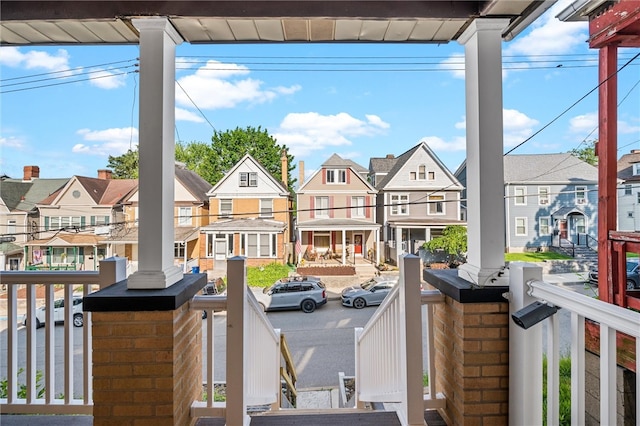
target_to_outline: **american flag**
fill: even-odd
[[[296,238],[295,249],[296,254],[300,254],[302,248],[300,238],[298,238],[297,240]]]

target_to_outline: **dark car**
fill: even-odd
[[[626,263],[627,284],[626,288],[629,290],[634,289],[640,289],[640,264],[638,259],[628,259]],[[589,282],[597,284],[598,278],[598,269],[596,265],[589,270]]]
[[[257,293],[256,297],[264,311],[296,309],[300,309],[306,313],[312,313],[317,307],[327,303],[326,287],[318,277],[310,277],[298,276],[294,277],[284,278],[275,282],[272,286],[264,289],[262,293]]]

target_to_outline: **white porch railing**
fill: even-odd
[[[89,312],[83,312],[84,324],[82,330],[82,385],[78,389],[74,384],[74,371],[77,367],[74,362],[74,347],[77,336],[74,332],[73,319],[73,299],[79,289],[83,297],[91,292],[93,286],[100,284],[99,272],[87,271],[16,271],[0,273],[0,281],[7,286],[6,315],[6,339],[2,340],[0,379],[7,379],[7,397],[0,399],[0,412],[5,413],[38,414],[92,414],[92,402],[91,316]],[[61,334],[58,327],[51,326],[54,322],[54,311],[55,289],[60,286],[64,288],[64,314],[63,345],[58,344]],[[36,285],[45,285],[45,328],[43,333],[36,332]],[[18,289],[26,287],[26,299],[18,305]],[[63,369],[56,368],[56,359],[63,359]],[[19,333],[24,315],[26,319],[26,329]],[[21,387],[26,385],[24,391],[25,395],[19,395]],[[40,389],[44,389],[43,395],[38,395]],[[44,358],[39,356],[44,351]]]
[[[635,337],[636,359],[636,372],[640,370],[640,313],[595,299],[542,281],[542,268],[530,264],[515,262],[509,264],[510,284],[510,315],[537,301],[542,301],[571,312],[571,425],[585,425],[585,318],[600,323],[600,425],[616,425],[616,330]],[[541,322],[525,330],[510,321],[510,379],[509,424],[542,424],[542,355],[543,347]],[[547,322],[547,425],[559,424],[559,362],[560,356],[558,315],[543,320]],[[640,380],[636,380],[636,407],[640,406]],[[638,416],[635,423],[640,425]]]
[[[355,328],[355,370],[356,406],[362,408],[366,402],[398,403],[397,408],[398,417],[403,425],[424,425],[424,409],[444,408],[446,403],[444,396],[436,392],[435,350],[432,329],[434,305],[444,301],[444,296],[438,291],[420,291],[420,258],[414,255],[406,254],[400,257],[400,276],[398,284],[384,300],[364,328]],[[414,319],[422,317],[422,304],[426,305],[426,321],[429,392],[425,394],[423,384],[423,367],[422,322]]]
[[[202,339],[207,341],[205,380],[207,384],[207,401],[194,401],[191,408],[191,417],[225,417],[228,425],[248,425],[250,420],[246,413],[249,405],[270,405],[273,410],[279,409],[281,393],[280,374],[281,359],[280,330],[274,330],[251,291],[249,291],[246,282],[246,259],[238,257],[227,260],[227,296],[194,296],[189,307],[199,312],[203,310],[207,312],[206,336]],[[227,333],[226,402],[215,403],[213,399],[214,367],[214,343],[213,311],[227,310]]]

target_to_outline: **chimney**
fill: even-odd
[[[300,161],[298,162],[299,178],[298,187],[302,186],[302,185],[304,182],[305,175],[304,172],[304,161]]]
[[[108,169],[100,169],[96,172],[98,173],[98,178],[101,179],[112,179],[112,171]]]
[[[387,154],[386,157],[386,159],[392,159],[394,158],[394,154]]]
[[[631,149],[631,154],[638,154],[640,153],[640,149],[633,149],[632,151]]]
[[[288,162],[287,153],[286,149],[282,149],[281,154],[281,179],[285,187],[288,188]]]
[[[23,177],[23,181],[31,181],[36,178],[39,178],[39,167],[37,166],[24,166],[23,171],[24,172]]]

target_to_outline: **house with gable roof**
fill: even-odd
[[[210,201],[210,222],[200,230],[201,246],[201,267],[206,270],[219,269],[226,269],[226,259],[238,255],[247,257],[247,265],[257,266],[275,262],[283,264],[292,261],[291,240],[292,197],[288,189],[288,166],[286,154],[281,157],[282,165],[280,180],[275,177],[258,161],[247,153],[217,184],[213,186],[207,194]]]
[[[623,231],[640,231],[640,150],[635,149],[628,153],[623,155],[617,162],[617,175],[619,180],[618,193],[618,230]]]
[[[378,191],[377,200],[377,212],[378,223],[383,226],[384,258],[392,263],[396,263],[402,253],[417,253],[423,243],[441,235],[445,227],[451,225],[467,225],[461,218],[460,203],[463,186],[424,141],[415,146],[397,157],[390,154],[382,158],[371,158],[369,166],[369,178]]]
[[[107,255],[105,242],[101,241],[109,234],[114,224],[122,223],[124,217],[122,201],[137,187],[137,180],[126,180],[112,179],[111,170],[99,170],[97,178],[81,176],[74,176],[68,180],[64,186],[49,196],[38,202],[36,206],[39,211],[39,238],[26,243],[29,268],[88,270],[97,270],[99,261]]]
[[[506,252],[517,252],[546,249],[552,247],[597,246],[598,169],[569,153],[554,153],[552,154],[528,154],[504,156],[504,175]],[[466,163],[463,163],[455,173],[462,184],[466,183]]]
[[[376,221],[375,200],[377,190],[367,181],[367,169],[350,160],[342,158],[334,153],[308,180],[302,183],[297,192],[297,238],[300,257],[314,259],[318,256],[330,256],[336,258],[343,264],[354,263],[356,258],[363,258],[377,263],[380,242],[379,225]]]
[[[24,172],[22,180],[8,177],[2,177],[0,185],[0,242],[0,270],[24,270],[26,265],[24,243],[40,238],[39,211],[35,205],[57,191],[67,183],[70,178],[40,178],[40,170],[38,166],[30,165],[23,168]]]
[[[174,264],[181,266],[184,272],[189,272],[194,267],[199,267],[200,257],[200,242],[199,235],[201,227],[209,223],[209,199],[207,195],[212,186],[196,173],[186,168],[185,164],[176,161],[174,170],[175,175],[174,184]],[[107,256],[119,256],[128,258],[129,275],[137,270],[138,258],[138,222],[145,219],[139,215],[139,189],[137,185],[135,189],[122,200],[124,217],[122,221],[113,227],[113,231],[102,241],[107,244]]]

